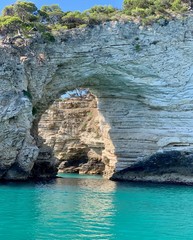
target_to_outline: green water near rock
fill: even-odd
[[[64,178],[60,178],[48,182],[26,183],[0,183],[0,239],[11,240],[15,239],[20,240],[49,240],[53,239],[82,240],[90,239],[111,240],[119,239],[124,240],[193,240],[193,187],[189,186],[160,185],[154,184],[119,183],[106,180],[99,177],[94,177],[71,175],[63,175]]]

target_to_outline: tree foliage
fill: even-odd
[[[18,35],[22,38],[33,37],[31,36],[35,34],[35,32],[39,32],[47,37],[46,32],[49,31],[48,27],[44,25],[41,21],[41,16],[39,13],[38,9],[34,3],[30,2],[17,1],[16,3],[6,7],[5,8],[2,13],[2,16],[0,16],[0,33],[4,38],[5,39],[8,37],[12,36],[15,34],[14,38]]]
[[[41,10],[40,8],[41,14],[45,15],[44,16],[44,20],[45,20],[50,23],[53,24],[57,24],[61,19],[63,15],[64,14],[62,10],[58,4],[52,4],[54,5],[46,6],[42,6]]]
[[[11,6],[7,6],[3,9],[2,14],[4,16],[14,16],[15,12],[14,9],[14,5],[9,5]]]
[[[37,8],[34,3],[29,2],[25,2],[19,1],[14,4],[6,7],[5,8],[2,13],[3,16],[16,16],[23,20],[23,21],[27,21],[30,20],[35,17],[35,14],[34,14],[37,10]]]
[[[145,17],[149,17],[153,15],[155,16],[159,16],[161,14],[165,14],[167,15],[173,13],[179,13],[188,10],[189,5],[188,1],[184,0],[185,1],[179,0],[124,0],[123,4],[124,12],[129,15],[134,16]]]
[[[5,37],[8,36],[13,36],[14,34],[18,34],[23,37],[28,38],[33,38],[33,36],[41,36],[46,41],[55,41],[52,32],[81,27],[91,26],[103,22],[113,20],[118,20],[124,16],[124,19],[131,19],[136,18],[143,22],[148,22],[161,18],[166,18],[185,11],[193,7],[193,0],[123,0],[123,10],[121,11],[111,6],[101,6],[97,5],[83,12],[76,11],[72,12],[71,11],[63,12],[59,5],[55,4],[47,6],[43,6],[39,10],[34,3],[20,0],[13,4],[5,7],[0,18],[0,34]]]
[[[19,17],[15,16],[4,16],[2,17],[1,15],[0,20],[0,28],[3,33],[6,34],[9,32],[16,32],[17,30],[18,29],[22,27],[23,23]]]

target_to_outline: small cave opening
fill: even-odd
[[[43,169],[43,161],[46,166],[46,158],[50,159],[50,156],[56,160],[54,162],[57,167],[57,172],[62,173],[96,174],[102,175],[106,166],[102,161],[102,152],[104,149],[104,142],[102,136],[100,125],[100,115],[97,106],[97,98],[87,89],[74,89],[76,90],[68,91],[58,99],[54,101],[52,105],[43,113],[38,124],[38,137],[41,144],[39,156],[39,162],[41,162],[41,172]]]

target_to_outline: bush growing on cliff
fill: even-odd
[[[0,16],[0,28],[1,34],[5,35],[9,33],[14,33],[18,31],[18,29],[21,29],[24,25],[24,24],[20,18],[16,16]]]
[[[32,13],[37,10],[36,6],[33,3],[21,2],[20,1],[15,4],[5,7],[5,8],[2,13],[2,16],[0,16],[0,32],[2,36],[17,34],[15,33],[21,34],[22,31],[24,31],[24,29],[28,30],[30,24],[27,22],[30,22],[33,18],[33,20],[37,20],[36,18],[34,19],[35,15]]]
[[[29,2],[17,1],[16,3],[9,6],[5,7],[0,18],[0,34],[5,37],[10,37],[17,33],[24,38],[29,37],[38,36],[38,34],[43,38],[48,41],[53,41],[52,30],[57,31],[79,27],[85,27],[88,25],[92,25],[97,24],[101,22],[110,20],[113,15],[117,10],[110,6],[96,6],[82,13],[78,11],[72,12],[63,12],[59,6],[60,5],[55,4],[48,6],[43,6],[39,11],[33,2]]]
[[[92,25],[93,24],[97,24],[105,21],[109,21],[113,19],[112,18],[118,11],[118,10],[109,5],[110,6],[95,6],[88,10],[84,11],[84,13],[87,17],[88,24]]]
[[[62,10],[59,6],[60,5],[54,4],[53,5],[47,6],[42,6],[39,12],[39,15],[43,16],[43,20],[47,21],[47,23],[54,24],[60,23],[61,20],[64,14]]]
[[[6,7],[5,8],[2,13],[3,16],[15,16],[19,17],[22,21],[34,21],[38,19],[34,13],[38,10],[34,3],[29,2],[25,2],[19,1],[14,4]]]
[[[5,16],[14,16],[15,12],[14,9],[14,5],[10,5],[10,6],[5,7],[2,12],[2,15]]]
[[[77,27],[83,24],[87,23],[87,20],[85,15],[78,11],[74,11],[76,12],[68,12],[63,16],[61,21],[62,25],[64,25],[69,29]]]
[[[64,13],[64,15],[61,20],[61,24],[66,26],[69,29],[77,27],[84,25],[84,26],[98,24],[102,22],[111,20],[111,18],[117,10],[111,6],[95,6],[90,9],[87,10],[82,13],[78,11]]]
[[[189,6],[189,1],[183,0],[185,1],[177,0],[124,0],[123,5],[124,9],[123,11],[128,15],[135,17],[140,17],[140,18],[145,20],[145,18],[152,18],[153,15],[155,19],[161,17],[165,16],[168,17],[171,15],[175,15],[177,13],[181,13],[188,10]]]
[[[140,22],[144,24],[144,25],[151,24],[159,19],[166,19],[168,20],[178,15],[187,11],[191,8],[191,2],[193,1],[185,0],[135,0],[124,0],[123,7],[124,7],[123,12],[128,15],[134,18],[137,18]]]
[[[44,13],[40,12],[34,3],[18,1],[16,3],[6,7],[5,8],[2,13],[2,16],[0,16],[0,33],[4,38],[4,40],[8,37],[9,41],[3,41],[7,43],[13,44],[13,36],[18,38],[20,37],[21,39],[30,38],[37,35],[38,32],[42,37],[43,39],[47,41],[53,41],[53,36],[51,36],[50,28],[46,25],[42,23],[42,15],[46,16],[45,15]]]
[[[52,32],[60,31],[80,27],[78,28],[99,24],[106,21],[124,19],[137,19],[143,23],[150,23],[160,18],[169,18],[174,16],[178,13],[188,10],[188,8],[193,7],[193,0],[123,0],[123,10],[120,11],[111,6],[95,6],[83,12],[76,11],[74,12],[63,12],[59,5],[55,4],[48,6],[44,6],[39,10],[33,2],[17,1],[15,4],[5,7],[0,18],[0,34],[4,37],[12,37],[15,33],[24,38],[32,38],[41,37],[46,41],[55,41]]]

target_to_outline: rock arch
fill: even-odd
[[[41,115],[60,94],[80,86],[89,88],[98,98],[98,107],[102,117],[101,124],[105,141],[105,149],[103,153],[103,158],[106,165],[106,177],[123,178],[132,180],[139,179],[160,180],[159,176],[153,170],[150,174],[143,163],[152,160],[151,156],[162,153],[170,156],[171,152],[185,153],[190,156],[192,152],[193,141],[192,128],[192,89],[193,83],[192,74],[193,42],[190,35],[187,39],[185,33],[190,30],[193,22],[191,17],[187,19],[172,21],[166,26],[156,24],[150,27],[142,27],[135,23],[109,22],[92,28],[76,29],[57,34],[55,43],[33,42],[28,49],[17,49],[1,45],[0,52],[2,57],[0,61],[0,161],[0,178],[9,179],[25,179],[31,176],[31,171],[38,155],[38,150],[35,140],[37,123]],[[163,181],[171,180],[168,171]],[[177,177],[181,176],[182,172],[177,172]],[[160,162],[154,162],[158,168]],[[138,171],[142,172],[139,177]],[[180,159],[177,155],[175,159]],[[148,169],[153,167],[148,165]],[[129,176],[128,172],[133,172]]]
[[[61,98],[56,100],[42,116],[38,125],[38,131],[39,137],[41,137],[44,143],[40,150],[43,156],[40,160],[41,155],[40,153],[35,165],[41,164],[50,154],[48,146],[52,148],[56,160],[56,164],[58,167],[59,173],[68,173],[91,174],[98,174],[103,175],[105,166],[102,160],[102,152],[104,149],[104,142],[102,137],[100,121],[101,116],[98,111],[96,97],[87,90],[85,89],[76,89],[61,96]],[[44,170],[50,164],[46,164],[44,168],[38,167]]]

